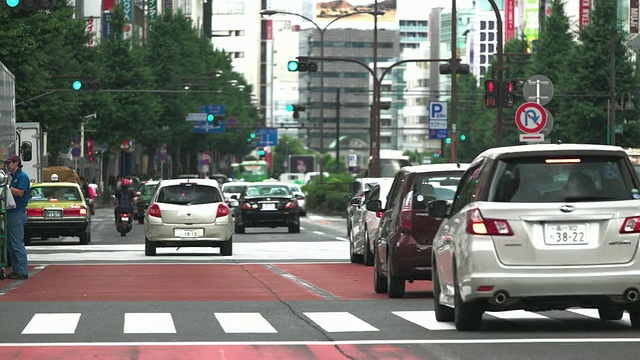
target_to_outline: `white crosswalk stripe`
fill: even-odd
[[[276,334],[280,332],[267,320],[269,315],[257,312],[215,312],[212,321],[217,321],[225,333],[232,334]],[[303,315],[325,331],[331,333],[360,332],[378,332],[386,329],[379,325],[375,326],[350,312],[303,312]],[[126,334],[176,334],[177,330],[174,321],[174,315],[166,313],[125,313],[123,326],[121,330]],[[36,313],[22,331],[22,334],[75,334],[81,318],[81,313]],[[438,322],[435,318],[435,311],[389,311],[392,315],[430,331],[455,331],[455,324],[448,322]],[[556,318],[547,316],[549,313],[538,313],[519,310],[500,312],[487,312],[484,316],[486,320],[499,319],[515,323],[531,320],[548,320],[558,323],[564,320],[562,316]],[[599,321],[598,311],[594,309],[569,309],[568,312]],[[629,315],[625,312],[622,319],[608,322],[625,326],[631,326]],[[379,314],[373,317],[376,324],[386,324],[388,320],[379,319]]]

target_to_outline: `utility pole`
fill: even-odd
[[[340,88],[337,88],[336,91],[336,172],[340,172],[340,105],[341,107],[340,100]]]

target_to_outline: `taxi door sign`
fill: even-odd
[[[532,102],[528,102],[521,105],[517,110],[515,116],[515,122],[519,130],[526,134],[535,134],[541,131],[545,127],[547,120],[546,110],[539,104]]]

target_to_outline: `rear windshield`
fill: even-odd
[[[148,184],[144,184],[146,185],[140,186],[140,190],[139,190],[141,195],[152,195],[157,185],[157,184],[152,185]]]
[[[241,192],[244,185],[231,185],[229,186],[223,186],[223,192],[230,193],[239,193]]]
[[[278,185],[272,186],[247,186],[245,192],[245,196],[249,197],[254,196],[290,196],[291,192],[288,186]]]
[[[47,201],[51,199],[56,199],[62,201],[80,201],[81,199],[80,194],[77,188],[73,187],[32,187],[30,190],[30,202]]]
[[[380,177],[394,177],[399,170],[404,167],[410,165],[409,160],[401,159],[380,159]]]
[[[492,201],[503,202],[566,202],[631,200],[638,196],[632,179],[634,175],[625,165],[626,158],[611,156],[565,156],[563,157],[534,157],[505,159],[498,162],[489,197]]]
[[[461,172],[432,174],[427,173],[423,174],[417,174],[414,179],[412,190],[407,195],[412,197],[412,209],[425,209],[428,202],[435,200],[441,200],[452,201],[454,197],[457,186],[463,174],[462,170]]]
[[[217,188],[211,186],[192,184],[181,184],[177,185],[167,186],[160,189],[157,201],[159,203],[182,204],[188,204],[195,205],[222,202],[221,195]]]

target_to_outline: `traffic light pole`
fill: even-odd
[[[497,64],[497,83],[501,86],[503,79],[503,46],[504,42],[503,37],[503,24],[499,8],[498,7],[494,0],[489,0],[496,17],[497,35],[497,52],[496,56]],[[496,118],[496,142],[498,146],[501,146],[503,142],[503,100],[504,96],[503,91],[498,90],[498,102]]]

